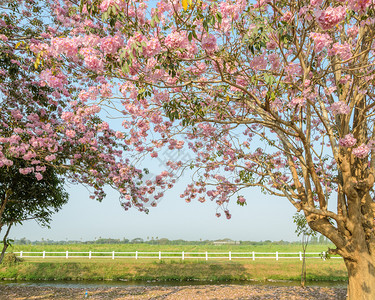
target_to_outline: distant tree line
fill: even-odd
[[[110,238],[104,238],[100,237],[93,240],[88,241],[76,240],[62,240],[58,241],[47,239],[43,239],[39,241],[32,241],[25,238],[17,239],[14,242],[14,244],[21,245],[31,244],[32,245],[44,245],[53,244],[57,245],[66,244],[140,244],[163,245],[211,245],[217,242],[222,242],[222,244],[234,244],[234,241],[230,239],[212,240],[206,240],[192,241],[180,239],[176,240],[170,240],[166,238],[148,238],[145,240],[142,238],[127,239],[127,238],[118,239]],[[299,244],[301,241],[292,241],[294,242],[279,240],[281,241],[277,241],[266,240],[264,241],[238,241],[237,244],[244,245],[278,245]],[[312,237],[310,244],[329,244],[331,243],[327,238],[322,235],[316,237]]]

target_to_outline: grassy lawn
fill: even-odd
[[[179,258],[171,259],[145,259],[119,258],[113,260],[109,258],[74,258],[70,259],[60,258],[28,258],[19,263],[0,265],[0,278],[12,278],[20,280],[151,280],[166,281],[170,280],[183,281],[191,280],[214,281],[241,280],[300,280],[301,262],[297,259],[258,259],[254,261],[250,259],[211,259],[207,260],[190,258],[183,261]],[[165,252],[226,252],[230,251],[235,252],[299,252],[301,248],[297,245],[258,245],[254,246],[232,245],[217,246],[209,245],[202,245],[198,246],[192,245],[175,246],[171,245],[164,246],[143,244],[103,245],[92,244],[88,245],[76,244],[78,245],[42,245],[34,246],[26,245],[13,247],[10,251],[80,251],[131,252],[135,251],[150,252],[160,251]],[[346,268],[342,259],[330,259],[324,261],[320,259],[307,259],[307,280],[347,280]],[[319,252],[327,250],[327,246],[317,245],[312,245],[308,248],[308,252]]]

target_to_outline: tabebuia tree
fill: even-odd
[[[93,73],[87,74],[84,79],[79,78],[80,61],[60,58],[46,48],[46,44],[56,36],[64,36],[70,29],[64,24],[64,19],[52,2],[27,0],[23,1],[4,0],[0,4],[0,173],[16,174],[9,171],[17,167],[19,174],[29,177],[33,177],[42,184],[48,171],[67,179],[71,182],[83,184],[89,188],[92,198],[102,200],[105,195],[104,187],[109,185],[119,191],[122,198],[129,195],[145,200],[140,193],[140,180],[143,172],[132,165],[130,157],[126,155],[128,146],[123,142],[123,133],[113,130],[105,120],[105,114],[101,112],[102,106],[87,100],[100,96],[104,97],[111,94],[110,85],[104,77]],[[6,197],[1,197],[0,207],[6,207]],[[89,87],[90,95],[81,92],[84,87]],[[4,216],[4,209],[0,209],[0,221]],[[134,203],[141,211],[146,209]],[[27,199],[17,199],[22,202]]]
[[[330,239],[337,247],[329,252],[342,256],[349,272],[349,299],[373,299],[375,295],[375,245],[373,192],[375,159],[374,106],[374,64],[375,6],[371,0],[326,1],[318,0],[277,1],[271,0],[249,1],[217,1],[165,0],[154,2],[125,0],[54,1],[53,9],[60,26],[65,28],[62,35],[50,34],[49,39],[32,41],[29,47],[35,56],[43,57],[44,69],[42,76],[46,86],[63,85],[70,71],[78,82],[87,80],[80,93],[80,105],[94,101],[112,108],[121,116],[124,136],[118,136],[128,147],[128,151],[155,158],[165,149],[186,153],[180,160],[167,161],[168,170],[148,182],[137,196],[124,192],[124,206],[142,205],[145,195],[152,193],[157,184],[187,169],[194,169],[192,181],[181,196],[188,202],[196,199],[201,202],[208,199],[216,202],[227,218],[231,217],[228,206],[231,199],[242,205],[246,202],[240,190],[250,187],[259,187],[266,193],[286,198],[297,210],[303,212],[310,227]],[[112,85],[102,93],[103,87],[98,78]],[[76,113],[65,119],[72,125]],[[67,62],[71,63],[72,69],[62,68]],[[156,201],[163,194],[155,194]]]

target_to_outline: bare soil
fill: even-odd
[[[346,296],[346,288],[313,287],[305,287],[307,288],[285,286],[279,287],[275,286],[249,285],[210,285],[188,286],[164,286],[122,287],[98,288],[83,289],[79,288],[32,287],[28,286],[10,286],[4,285],[0,287],[0,300],[47,299],[128,299],[130,300],[149,299],[187,300],[242,299],[264,300],[269,299],[292,300],[345,300]]]

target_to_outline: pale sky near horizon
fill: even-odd
[[[215,217],[216,209],[216,204],[211,202],[201,203],[194,201],[187,203],[178,196],[183,189],[184,182],[190,178],[181,178],[174,189],[170,190],[155,208],[151,208],[148,215],[141,213],[134,209],[124,211],[119,203],[117,193],[111,190],[102,203],[89,199],[89,193],[84,187],[77,185],[72,186],[67,189],[70,195],[69,203],[63,207],[61,211],[52,216],[51,229],[41,227],[34,221],[26,221],[23,226],[16,226],[11,230],[10,238],[20,239],[24,237],[30,240],[48,239],[53,240],[93,240],[100,237],[105,238],[124,238],[131,239],[139,237],[145,239],[153,237],[173,239],[197,240],[230,238],[234,240],[246,240],[259,241],[264,240],[283,241],[294,241],[299,240],[295,233],[295,226],[292,220],[295,210],[286,199],[265,195],[256,189],[248,189],[244,194],[248,200],[248,205],[241,207],[233,201],[230,205],[232,217],[229,221],[223,216],[219,218]]]

